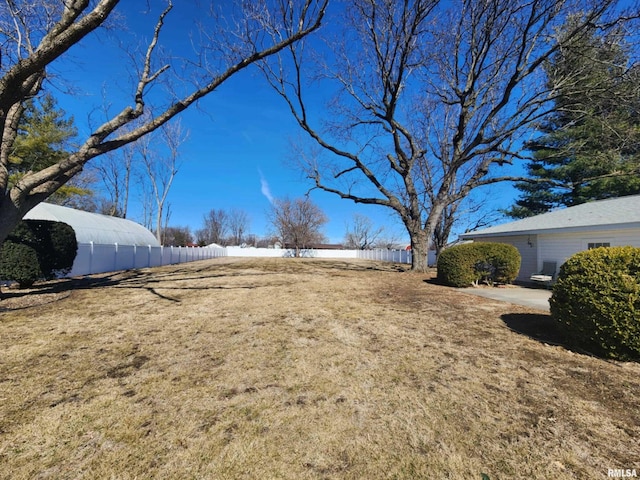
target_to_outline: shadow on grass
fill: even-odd
[[[210,269],[203,269],[188,271],[179,268],[172,272],[159,272],[151,270],[128,270],[109,273],[91,275],[83,277],[69,278],[38,282],[30,288],[21,289],[4,287],[0,292],[0,312],[12,310],[20,310],[53,302],[68,296],[63,294],[76,290],[99,288],[121,288],[144,289],[161,299],[179,303],[180,300],[158,292],[163,288],[159,284],[164,281],[175,281],[186,282],[182,285],[171,285],[165,288],[172,290],[203,290],[226,289],[253,289],[262,285],[254,283],[243,285],[209,285],[201,286],[193,284],[194,281],[217,278],[242,276],[236,272],[228,272],[220,273]],[[19,300],[29,298],[33,300],[20,302],[18,306],[8,306],[10,299]],[[269,286],[275,285],[271,282]]]
[[[432,285],[454,288],[442,281],[438,280],[437,276],[434,273],[431,277],[423,280],[423,282]]]
[[[251,276],[271,276],[275,274],[300,273],[312,273],[321,270],[334,271],[369,271],[402,272],[408,271],[410,267],[404,264],[373,262],[368,264],[342,261],[322,261],[307,263],[308,259],[297,259],[301,262],[281,262],[275,267],[269,264],[247,266],[241,263],[237,265],[228,265],[221,271],[209,265],[194,269],[192,265],[177,265],[169,271],[159,271],[155,269],[134,269],[103,273],[79,277],[39,282],[29,288],[21,289],[2,287],[0,291],[0,312],[11,310],[19,310],[56,301],[67,296],[71,291],[105,287],[116,288],[142,288],[161,299],[180,303],[179,299],[173,298],[159,291],[164,289],[177,290],[206,290],[253,289],[265,286],[275,286],[282,287],[290,284],[289,280],[271,281],[251,281],[245,284],[231,284],[201,285],[201,280]],[[23,299],[18,306],[9,306],[9,302],[2,301],[11,299],[18,300]],[[165,282],[176,282],[180,283],[164,287]],[[31,297],[31,302],[23,301]]]
[[[501,318],[507,327],[517,333],[525,335],[540,342],[565,346],[568,348],[566,335],[562,330],[560,324],[552,318],[550,314],[524,313],[503,314]]]
[[[516,333],[522,334],[540,342],[559,346],[578,354],[585,355],[611,362],[603,352],[599,352],[578,347],[564,331],[561,325],[548,314],[523,313],[504,314],[500,317],[504,322],[506,326]]]
[[[20,289],[3,287],[0,291],[0,311],[17,310],[53,302],[64,297],[59,295],[77,290],[108,287],[113,288],[143,288],[160,299],[180,303],[179,299],[170,297],[158,290],[206,290],[253,289],[266,286],[271,287],[285,287],[293,281],[252,281],[245,284],[235,284],[199,285],[198,282],[203,280],[250,276],[271,276],[275,274],[300,273],[308,273],[312,271],[303,269],[304,263],[282,263],[274,270],[266,263],[261,271],[255,271],[262,266],[228,265],[221,271],[209,265],[195,269],[190,265],[186,266],[178,265],[169,271],[159,271],[155,269],[135,269],[97,274],[79,277],[38,282],[30,288]],[[323,270],[366,271],[370,270],[403,272],[407,270],[407,265],[387,264],[376,264],[364,265],[339,261],[332,262],[313,262],[313,271]],[[25,299],[32,298],[33,302],[20,302],[19,306],[9,306],[2,300]],[[164,282],[177,282],[169,286],[163,287]]]
[[[0,313],[6,311],[21,310],[32,307],[52,303],[68,296],[71,291],[118,284],[123,279],[118,279],[103,275],[78,278],[67,278],[45,281],[40,281],[28,288],[20,289],[14,286],[13,287],[3,286],[0,292]],[[17,305],[11,300],[20,302]],[[115,272],[122,276],[122,272]],[[29,301],[24,301],[27,299],[32,299]]]
[[[501,316],[506,326],[516,333],[522,334],[540,342],[553,345],[560,346],[572,352],[597,358],[609,361],[605,356],[578,347],[570,339],[557,321],[553,320],[552,316],[547,314],[521,313],[515,314],[506,314]]]

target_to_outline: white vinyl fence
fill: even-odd
[[[234,257],[294,257],[294,251],[287,249],[251,248],[231,247],[222,248],[206,247],[173,247],[139,246],[108,244],[80,243],[78,247],[78,251],[71,271],[68,276],[78,276],[139,268],[154,267],[229,256]],[[411,252],[402,250],[314,250],[302,250],[302,256],[309,258],[328,258],[361,259],[411,264]],[[428,258],[430,266],[435,263],[435,255],[431,251]]]
[[[390,262],[410,264],[412,260],[412,255],[411,251],[401,250],[378,249],[372,250],[332,250],[310,249],[301,251],[301,256],[307,258],[330,258],[361,259]],[[236,257],[294,257],[294,251],[289,249],[282,249],[227,247],[227,256]],[[435,265],[435,252],[429,252],[429,265]]]
[[[398,250],[377,249],[373,250],[357,250],[358,255],[357,258],[371,260],[399,263],[403,263],[410,264],[412,260],[412,252],[405,250]],[[429,262],[432,264],[430,255]],[[434,264],[435,262],[435,255],[434,257]]]
[[[108,244],[95,244],[91,242],[78,244],[78,251],[71,271],[68,276],[78,276],[138,268],[155,267],[164,265],[182,263],[219,257],[227,256],[225,248],[196,247],[169,247]]]

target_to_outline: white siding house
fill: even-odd
[[[640,247],[640,195],[623,197],[591,202],[550,212],[540,215],[461,235],[462,240],[487,241],[512,244],[518,249],[522,257],[522,264],[517,281],[528,281],[531,275],[541,271],[543,262],[555,262],[558,268],[571,256],[577,252],[600,246],[631,246]]]

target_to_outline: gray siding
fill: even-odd
[[[640,247],[640,227],[614,230],[594,229],[579,232],[542,234],[493,236],[473,239],[478,242],[488,242],[507,243],[515,246],[520,252],[522,259],[521,267],[517,281],[528,281],[531,275],[541,271],[543,262],[548,261],[556,262],[558,270],[567,259],[576,253],[588,249],[588,243],[608,242],[611,246],[629,246]]]
[[[608,242],[612,246],[631,246],[640,247],[640,227],[634,229],[612,230],[576,232],[561,234],[542,234],[538,235],[539,243],[539,254],[540,268],[543,261],[556,261],[558,267],[574,254],[587,249],[590,242]]]

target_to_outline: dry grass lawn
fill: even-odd
[[[162,268],[118,273],[40,287],[25,300],[18,291],[0,303],[0,479],[15,479],[481,479],[484,472],[491,479],[605,479],[610,468],[640,469],[640,364],[605,361],[558,345],[549,317],[534,310],[480,298],[429,282],[426,276],[404,272],[402,266],[360,261],[226,258]]]

